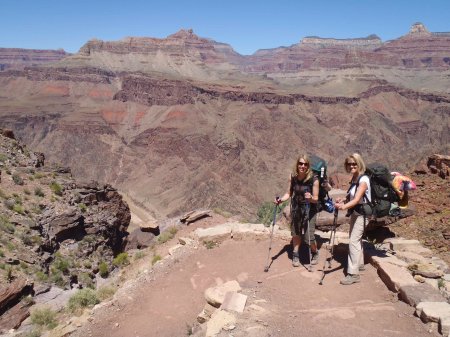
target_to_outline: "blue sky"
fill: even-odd
[[[406,34],[413,23],[421,22],[432,32],[450,31],[450,0],[308,0],[279,0],[275,1],[253,0],[193,0],[189,1],[175,0],[119,0],[0,0],[1,17],[0,24],[0,47],[47,49],[55,49],[62,48],[69,52],[75,52],[92,37],[104,40],[118,40],[127,36],[141,36],[163,38],[182,29],[192,28],[197,35],[230,44],[240,54],[251,54],[259,49],[287,46],[297,43],[305,36],[315,36],[337,38],[356,38],[376,34],[384,41],[397,38]]]

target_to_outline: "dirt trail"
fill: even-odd
[[[73,335],[78,337],[93,336],[126,337],[131,336],[155,336],[170,337],[187,336],[189,328],[196,322],[196,318],[205,305],[204,293],[205,289],[230,280],[237,280],[243,289],[241,293],[248,296],[245,313],[237,314],[238,319],[234,331],[222,331],[218,336],[275,336],[279,337],[296,336],[403,336],[438,336],[436,332],[429,333],[426,325],[413,315],[414,309],[397,300],[396,296],[387,289],[372,266],[367,264],[360,283],[349,286],[340,286],[339,281],[343,276],[343,264],[346,258],[345,250],[339,250],[332,268],[325,278],[323,285],[319,285],[326,247],[322,246],[320,262],[312,273],[303,268],[293,268],[287,251],[288,241],[274,238],[271,255],[275,257],[268,272],[264,273],[269,243],[269,238],[246,237],[238,239],[227,240],[211,250],[199,244],[198,249],[183,247],[182,253],[178,256],[165,259],[141,275],[135,285],[116,295],[116,300],[95,312],[89,322]],[[175,240],[167,245],[175,245]]]

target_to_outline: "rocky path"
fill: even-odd
[[[344,250],[339,250],[331,269],[327,273],[323,285],[319,285],[326,247],[322,247],[321,260],[312,273],[302,267],[293,269],[287,250],[289,240],[278,237],[274,238],[272,252],[274,259],[268,272],[264,272],[269,244],[269,238],[249,235],[226,240],[210,249],[201,244],[181,247],[150,269],[150,261],[145,261],[137,279],[129,282],[116,295],[114,300],[95,310],[87,323],[72,335],[77,337],[94,336],[124,337],[129,336],[204,336],[206,332],[197,325],[197,316],[205,306],[204,290],[235,279],[242,289],[240,293],[248,297],[243,313],[235,313],[233,322],[217,336],[350,336],[438,336],[439,334],[414,316],[414,308],[397,300],[397,295],[389,291],[378,276],[375,268],[367,264],[360,283],[349,286],[340,286],[339,281],[343,276]]]

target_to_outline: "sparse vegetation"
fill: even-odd
[[[103,261],[102,260],[99,264],[99,273],[102,278],[106,278],[109,274],[109,269],[107,263]]]
[[[13,180],[16,185],[24,185],[24,181],[23,180],[19,175],[15,173],[15,174],[12,175]]]
[[[44,197],[45,195],[41,187],[36,187],[34,190],[34,194],[39,197]]]
[[[43,308],[38,308],[32,311],[31,315],[31,319],[32,323],[50,329],[52,329],[57,326],[56,312],[51,309],[47,307],[41,307]]]
[[[152,265],[153,265],[162,259],[163,258],[159,255],[157,254],[153,256],[152,261]]]
[[[221,215],[226,218],[230,218],[232,215],[233,214],[229,212],[221,209],[219,208],[214,208],[213,211],[215,213]]]
[[[12,281],[14,277],[13,272],[13,267],[9,265],[8,264],[5,268],[6,273],[5,274],[5,279],[9,284]]]
[[[111,286],[101,286],[97,291],[97,296],[100,301],[103,301],[112,297],[115,293],[117,289],[115,287]]]
[[[443,278],[439,278],[441,279],[438,279],[437,284],[439,289],[441,289],[445,287],[445,280]]]
[[[78,206],[83,214],[84,213],[85,213],[87,209],[87,206],[83,203],[79,203]]]
[[[178,231],[178,228],[174,226],[173,226],[169,228],[168,231],[168,232],[174,236],[175,236]]]
[[[137,260],[141,259],[141,258],[145,257],[146,254],[144,253],[146,252],[140,251],[136,252],[134,255],[134,259]]]
[[[270,226],[273,220],[273,216],[275,207],[275,204],[272,202],[265,202],[258,208],[257,215],[257,222],[262,223],[267,226]],[[286,202],[282,204],[278,207],[277,214],[279,214],[287,202],[286,200]]]
[[[63,189],[61,185],[54,181],[50,184],[50,188],[55,195],[61,196],[63,193]]]
[[[158,242],[162,244],[172,239],[174,236],[170,231],[166,231],[162,233],[158,236]]]
[[[99,303],[100,302],[95,291],[92,289],[86,288],[88,289],[82,289],[80,290],[71,297],[68,302],[68,308],[71,313],[76,312],[87,307],[94,306],[94,305]]]
[[[203,241],[204,246],[208,249],[212,249],[218,246],[218,242],[211,240],[207,240]]]
[[[123,252],[119,254],[113,259],[113,262],[112,262],[114,266],[119,267],[124,266],[129,264],[128,254],[125,252]]]
[[[4,216],[5,215],[0,215],[0,230],[10,234],[13,234],[15,231],[15,226],[9,221],[8,217]]]
[[[22,215],[26,214],[25,213],[25,208],[20,204],[14,204],[12,211],[13,209],[13,211]]]

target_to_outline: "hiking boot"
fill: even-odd
[[[345,285],[351,285],[351,284],[360,282],[360,276],[357,274],[348,274],[345,278],[340,281],[340,284]]]
[[[311,265],[315,265],[318,264],[319,260],[319,252],[315,252],[313,253],[312,254]]]
[[[360,265],[359,267],[359,271],[365,271],[365,265]]]
[[[300,265],[299,255],[295,255],[294,253],[292,263],[293,267],[299,267]]]

